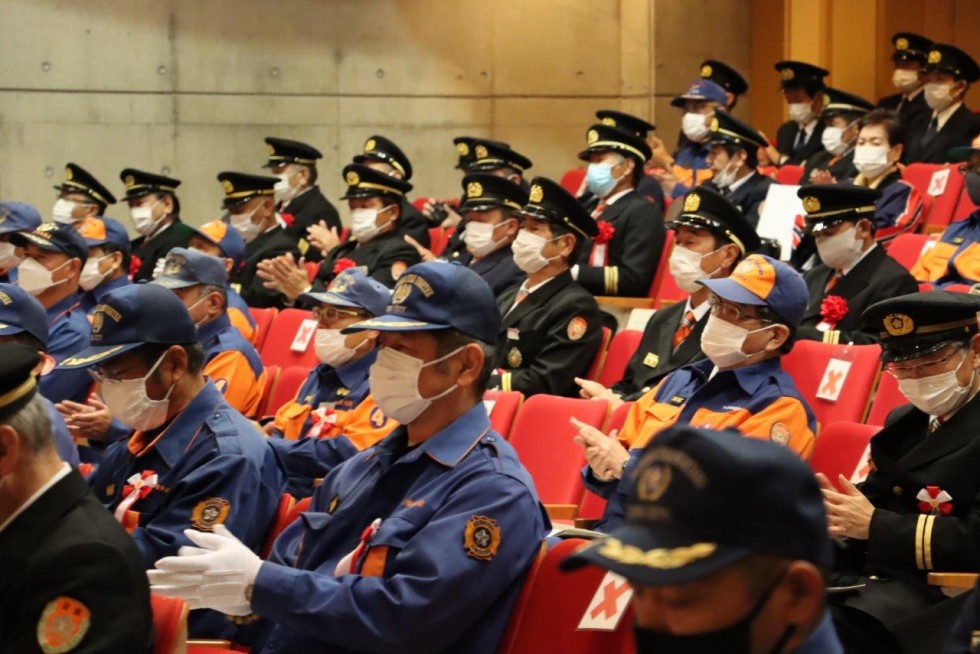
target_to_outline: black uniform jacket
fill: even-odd
[[[964,105],[960,105],[927,144],[923,144],[922,140],[932,119],[932,112],[926,112],[918,116],[908,125],[903,158],[904,163],[913,163],[917,162],[941,164],[949,161],[949,150],[954,147],[968,145],[980,131],[980,117]]]
[[[181,222],[177,219],[148,241],[145,236],[131,241],[131,250],[133,255],[139,258],[141,264],[134,276],[134,282],[150,281],[155,267],[158,260],[164,258],[175,247],[187,247],[190,239],[195,233],[193,228]]]
[[[367,274],[388,287],[393,287],[397,279],[406,268],[420,261],[419,254],[414,247],[405,242],[402,231],[391,231],[376,236],[366,243],[361,244],[354,240],[341,244],[328,253],[321,265],[313,286],[313,291],[322,292],[341,269],[337,265],[341,259],[348,259],[358,266],[364,267]]]
[[[245,254],[246,258],[235,279],[240,286],[239,294],[250,307],[262,308],[273,307],[280,308],[284,306],[284,296],[278,292],[264,287],[264,282],[256,273],[258,263],[262,261],[290,253],[298,260],[301,256],[295,240],[287,234],[281,226],[277,226],[272,229],[259,235],[246,245]]]

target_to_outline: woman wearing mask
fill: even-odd
[[[126,197],[134,229],[141,236],[132,242],[132,252],[140,262],[140,266],[133,276],[133,282],[150,281],[157,264],[173,247],[186,247],[195,230],[180,221],[180,202],[176,195],[176,188],[181,184],[180,180],[127,167],[119,174],[126,188]]]
[[[927,62],[927,56],[932,47],[932,41],[925,37],[911,33],[901,32],[893,35],[892,40],[895,49],[891,57],[894,64],[892,82],[899,93],[881,98],[877,104],[878,108],[887,109],[897,112],[906,124],[931,110],[925,101],[923,68]]]
[[[924,96],[930,112],[924,113],[909,124],[908,138],[904,159],[905,163],[947,163],[950,149],[970,142],[980,131],[980,117],[964,105],[964,98],[970,85],[980,79],[980,67],[970,55],[957,47],[945,44],[934,44],[926,57]]]
[[[821,139],[824,150],[815,154],[807,160],[804,166],[803,183],[828,183],[852,179],[859,174],[853,163],[854,149],[859,133],[858,119],[874,108],[872,103],[856,95],[828,87],[823,91],[824,97],[820,120],[825,124]]]

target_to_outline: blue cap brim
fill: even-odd
[[[299,296],[300,299],[304,299],[311,300],[318,303],[324,303],[336,306],[348,307],[366,309],[366,308],[347,299],[335,293],[327,291],[318,293],[304,293]]]
[[[716,295],[722,299],[739,304],[759,306],[767,306],[766,302],[750,291],[730,278],[722,278],[718,279],[700,280],[696,283],[698,283],[706,287]]]
[[[0,322],[0,336],[11,335],[22,333],[26,331],[23,327],[9,323],[5,322]]]
[[[30,232],[18,231],[11,236],[10,241],[13,245],[22,247],[31,244],[44,251],[54,252],[67,254],[63,249],[52,242],[41,238]]]
[[[625,525],[613,531],[608,537],[582,548],[562,561],[559,567],[565,571],[574,570],[588,564],[595,565],[618,574],[632,582],[648,586],[668,586],[679,585],[696,581],[734,564],[752,553],[748,548],[728,546],[716,543],[707,543],[689,538],[659,533],[647,525]],[[620,549],[607,550],[606,545],[609,538],[618,540],[625,547],[636,548],[646,555],[641,559],[644,563],[624,563],[627,557],[612,558],[608,555]],[[695,548],[699,545],[709,545],[715,547],[710,553],[697,557]],[[672,549],[678,556],[671,557]],[[634,556],[627,559],[635,562]]]
[[[155,284],[171,290],[183,288],[196,285],[203,284],[203,282],[183,280],[178,278],[161,276],[150,281],[149,283]]]
[[[404,316],[390,314],[386,314],[365,321],[359,322],[342,329],[341,333],[350,333],[367,330],[388,331],[398,332],[403,331],[423,331],[449,329],[451,325],[412,320]]]
[[[65,359],[55,367],[58,369],[75,369],[86,368],[123,354],[145,344],[142,342],[131,343],[111,345],[91,346]]]

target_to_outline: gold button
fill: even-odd
[[[903,493],[903,488],[897,485],[892,488],[893,493],[898,496],[902,495]]]

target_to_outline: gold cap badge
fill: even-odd
[[[460,156],[464,157],[469,155],[470,150],[469,145],[465,142],[461,142],[457,144],[457,150]]]
[[[684,202],[683,209],[686,212],[693,212],[698,210],[700,206],[700,197],[695,193],[691,193],[686,197]]]
[[[370,152],[376,150],[376,143],[375,139],[369,139],[364,146],[364,152]]]
[[[349,171],[346,176],[346,183],[350,186],[356,186],[360,183],[360,179],[358,174],[354,171]]]
[[[780,71],[782,79],[787,81],[793,79],[796,73],[790,68],[785,68]]]
[[[529,197],[529,201],[533,203],[540,203],[543,198],[543,188],[539,185],[533,185],[530,190]]]
[[[929,52],[927,60],[929,64],[936,64],[940,62],[942,56],[940,51],[936,50],[933,50]]]
[[[484,159],[488,157],[488,151],[486,147],[482,145],[477,145],[474,150],[476,159]]]
[[[587,134],[587,140],[590,145],[598,141],[599,137],[598,132],[594,129],[590,129]]]
[[[396,286],[392,296],[392,304],[401,304],[406,300],[410,293],[412,287],[411,283],[401,283]]]
[[[713,70],[711,66],[706,64],[706,65],[702,66],[701,71],[701,78],[708,78],[712,76]]]
[[[636,495],[641,501],[654,502],[660,499],[666,490],[670,483],[672,474],[670,468],[662,465],[654,465],[642,471],[636,483]]]
[[[710,131],[715,132],[719,131],[719,122],[717,118],[718,117],[713,117],[710,123],[709,127]]]
[[[909,46],[909,42],[906,38],[902,37],[897,39],[895,45],[898,50],[907,50]]]
[[[480,182],[472,181],[467,186],[467,196],[470,198],[475,198],[483,196],[483,188]]]
[[[819,211],[821,207],[819,200],[813,196],[808,196],[803,199],[803,204],[804,210],[811,214]]]
[[[135,180],[134,176],[130,175],[127,175],[124,180],[124,184],[128,187],[131,187],[135,185]]]
[[[915,328],[914,322],[911,317],[906,314],[895,313],[887,315],[883,320],[883,325],[887,333],[894,337],[904,336],[912,332]]]
[[[71,168],[66,166],[65,171],[65,175],[66,181],[71,181],[73,178],[73,172]]]
[[[274,146],[271,144],[267,144],[267,151],[268,155],[275,155],[276,153]]]
[[[223,188],[226,194],[230,194],[234,193],[235,189],[233,183],[229,180],[223,180],[222,182]]]
[[[614,118],[610,117],[606,117],[602,118],[601,122],[602,124],[611,126],[615,127],[617,123],[616,122]]]

